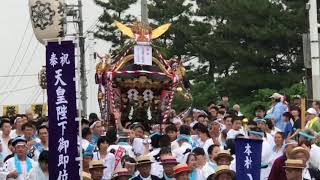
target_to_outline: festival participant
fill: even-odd
[[[189,177],[189,175],[191,171],[191,170],[188,166],[187,164],[180,164],[174,167],[174,176],[176,180],[192,180]]]
[[[91,143],[94,145],[96,145],[98,140],[104,133],[104,128],[102,122],[103,121],[98,120],[96,121],[94,121],[90,126],[90,128],[92,132],[92,136]]]
[[[204,152],[205,152],[207,157],[208,157],[207,151],[208,151],[209,146],[213,144],[214,143],[212,138],[211,138],[207,127],[204,125],[200,123],[197,129],[199,140],[199,147],[203,148]]]
[[[132,176],[136,176],[139,175],[135,173],[137,172],[136,169],[136,160],[128,155],[124,155],[126,156],[123,156],[121,160],[122,168],[123,168],[127,169],[129,174]]]
[[[24,123],[24,119],[21,117],[17,117],[14,121],[14,128],[15,129],[11,130],[10,137],[12,138],[16,138],[18,136],[23,136],[22,126]]]
[[[91,176],[92,180],[101,180],[103,176],[103,172],[106,167],[104,166],[104,162],[101,160],[93,160],[90,162],[89,169]]]
[[[36,144],[35,145],[35,146],[40,153],[44,150],[48,150],[49,149],[48,136],[49,132],[48,134],[48,127],[46,125],[42,125],[38,127],[37,133],[41,142]]]
[[[24,137],[27,141],[27,144],[29,149],[28,152],[28,157],[32,158],[33,160],[37,161],[38,158],[40,153],[36,148],[36,144],[41,142],[39,138],[35,136],[35,131],[36,131],[35,127],[32,123],[28,122],[29,123],[25,123],[22,127],[22,130],[24,134],[23,138]]]
[[[167,134],[170,138],[171,145],[171,149],[173,150],[179,147],[179,145],[177,141],[178,131],[178,130],[174,125],[170,124],[165,128],[165,134]]]
[[[220,165],[222,166],[218,166],[217,169],[216,173],[214,174],[212,178],[215,180],[234,180],[236,179],[236,175],[234,171],[230,170],[229,166],[225,165]]]
[[[271,133],[271,131],[269,131],[269,126],[268,128],[267,121],[263,118],[256,118],[255,121],[257,123],[257,127],[261,129],[265,134],[266,136],[266,140],[267,140],[269,144],[273,146],[274,144],[274,137]]]
[[[284,132],[285,134],[285,138],[286,138],[292,134],[294,130],[293,128],[294,124],[293,117],[290,112],[286,112],[284,113],[283,114],[283,119],[285,123],[286,123]]]
[[[222,134],[220,130],[221,130],[221,126],[223,126],[217,121],[211,121],[213,122],[209,123],[208,130],[209,130],[209,134],[214,144],[221,144],[219,145],[223,146],[225,145],[225,141],[222,140]]]
[[[194,149],[191,151],[195,154],[197,161],[197,169],[202,170],[202,169],[205,165],[207,161],[206,155],[204,149],[200,147],[198,147]]]
[[[160,178],[156,176],[152,175],[151,174],[151,167],[152,161],[151,163],[150,158],[151,157],[142,155],[142,156],[137,157],[137,165],[136,165],[138,172],[139,170],[139,175],[131,179],[134,180],[146,180],[144,179],[153,180],[160,180]]]
[[[264,118],[266,114],[266,110],[264,106],[260,105],[256,106],[254,109],[256,119],[257,118]]]
[[[302,160],[290,159],[289,159],[285,162],[285,166],[284,166],[286,173],[286,179],[289,180],[301,180],[303,176],[302,174],[303,170],[305,167]]]
[[[298,159],[303,161],[303,164],[305,167],[302,173],[303,177],[304,180],[307,180],[320,179],[320,173],[319,169],[315,169],[315,168],[308,167],[308,161],[310,157],[310,154],[307,148],[301,147],[297,147],[293,149],[290,154],[290,158],[294,159]]]
[[[101,160],[104,162],[104,166],[106,167],[103,172],[103,179],[111,179],[113,173],[115,162],[115,157],[113,153],[108,152],[108,148],[110,144],[110,141],[108,137],[106,136],[101,136],[98,140],[97,142],[97,146],[99,150],[100,151],[94,152],[93,156],[93,160]]]
[[[162,156],[161,159],[161,165],[162,165],[164,170],[163,175],[163,176],[162,180],[172,180],[173,178],[174,172],[174,168],[178,163],[174,157],[172,156]]]
[[[245,133],[242,128],[242,121],[240,117],[236,117],[232,119],[232,129],[229,130],[227,134],[227,139],[235,139],[236,135],[241,134],[243,134],[244,136]]]
[[[96,146],[95,145],[91,143],[92,137],[92,133],[90,128],[83,128],[82,131],[82,135],[81,144],[83,151],[92,152],[93,152]]]
[[[111,180],[127,180],[131,178],[132,177],[128,170],[126,168],[122,168],[117,170],[116,170],[113,175]]]
[[[307,123],[305,127],[305,128],[309,129],[313,129],[316,133],[320,132],[320,123],[318,115],[317,116],[317,111],[313,108],[309,108],[306,113],[306,119]]]
[[[83,154],[83,159],[82,163],[83,171],[89,173],[90,173],[89,169],[90,165],[91,160],[92,162],[93,156],[93,152],[89,151],[84,151]]]
[[[207,179],[210,175],[215,173],[217,166],[217,162],[216,164],[215,158],[216,158],[218,153],[220,150],[220,146],[215,144],[213,145],[211,145],[208,149],[209,160],[207,161],[205,165],[202,169],[202,173],[205,179]]]
[[[233,106],[233,110],[237,113],[235,114],[240,117],[240,116],[244,116],[243,115],[240,110],[240,105],[236,104],[234,104]]]
[[[225,116],[223,119],[223,123],[225,124],[223,124],[226,130],[227,128],[228,132],[231,128],[232,130],[232,123],[233,117],[230,115]]]
[[[313,107],[316,111],[318,116],[319,116],[320,110],[320,101],[313,101],[312,105],[312,109]]]
[[[49,180],[49,173],[48,164],[49,152],[47,150],[43,150],[39,155],[38,164],[33,168],[32,169],[30,177],[32,177],[29,179],[40,180]]]
[[[293,117],[294,124],[293,126],[293,130],[296,131],[297,129],[301,129],[301,119],[300,117],[301,111],[299,107],[295,107],[291,108],[291,113]]]
[[[177,140],[179,144],[179,148],[176,149],[172,151],[173,155],[176,157],[178,162],[181,163],[185,163],[186,155],[189,152],[191,152],[192,147],[190,143],[190,137],[184,134],[180,134],[177,139]]]
[[[288,107],[281,101],[281,97],[282,99],[283,97],[282,95],[278,93],[274,93],[270,98],[272,99],[272,108],[270,110],[271,113],[275,119],[275,126],[281,130],[283,133],[285,129],[285,123],[282,117],[282,115],[283,113],[288,111]]]
[[[14,139],[10,139],[8,143],[8,147],[9,149],[12,153],[9,155],[5,157],[3,162],[5,162],[10,158],[14,156],[15,150],[12,144],[12,143]]]
[[[272,153],[272,148],[270,144],[267,141],[265,137],[265,134],[261,129],[257,128],[252,128],[252,129],[248,131],[249,137],[249,138],[263,140],[262,145],[261,164],[261,174],[260,179],[263,180],[268,178],[271,168],[272,163],[271,165],[272,159],[271,157]]]
[[[217,154],[215,158],[214,159],[217,165],[218,166],[225,165],[230,166],[233,159],[234,159],[231,155],[229,150],[220,150]]]
[[[32,168],[35,167],[34,161],[27,156],[28,148],[26,139],[22,137],[18,137],[14,139],[13,143],[12,143],[15,148],[15,156],[7,160],[4,166],[8,168],[6,169],[8,173],[6,177],[9,180],[17,179],[18,180],[24,180],[29,179]]]
[[[275,134],[274,143],[276,145],[273,145],[272,152],[272,165],[274,161],[278,158],[283,155],[284,151],[284,142],[285,138],[284,137],[284,133],[282,132],[278,132]]]
[[[275,160],[273,164],[272,168],[269,175],[268,180],[287,180],[286,177],[286,173],[284,168],[285,162],[289,156],[292,150],[293,149],[298,146],[298,142],[297,142],[293,140],[287,140],[285,144],[284,154]]]
[[[196,155],[193,153],[188,153],[186,163],[191,170],[191,173],[189,175],[189,179],[192,180],[204,179],[204,178],[200,169],[196,168],[198,167],[197,158],[196,160]]]
[[[217,118],[217,114],[219,110],[220,109],[216,106],[211,106],[209,110],[210,116],[212,120],[216,120]]]
[[[11,128],[12,128],[9,120],[8,119],[4,119],[1,121],[1,125],[0,125],[2,133],[1,132],[0,140],[2,144],[2,154],[4,158],[3,159],[10,154],[11,154],[11,152],[8,147],[8,143],[11,138],[10,136]]]

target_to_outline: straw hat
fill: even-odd
[[[107,168],[104,166],[104,162],[101,160],[92,160],[89,165],[89,169],[102,168]]]
[[[91,180],[91,174],[88,173],[83,171],[81,174],[83,178],[83,180]]]
[[[295,157],[296,154],[301,152],[304,153],[308,160],[310,158],[310,154],[309,151],[302,147],[298,147],[294,148],[290,153],[290,157],[292,158],[296,158]]]
[[[125,168],[121,168],[117,170],[116,170],[113,175],[111,180],[115,180],[119,177],[127,177],[128,179],[132,177],[131,176],[128,171],[129,170]]]
[[[153,163],[150,161],[150,157],[145,155],[143,155],[138,157],[137,156],[136,162],[137,160],[137,166],[145,164],[149,164]]]
[[[229,150],[220,150],[217,155],[214,159],[216,162],[221,158],[224,157],[230,158],[228,159],[231,161],[234,159],[231,155]]]
[[[279,99],[283,97],[282,95],[278,93],[274,93],[271,97],[270,95],[270,98],[277,99]]]
[[[179,174],[185,172],[190,173],[191,171],[191,170],[188,166],[187,164],[179,164],[174,167],[174,172],[173,176],[175,177]]]
[[[218,178],[221,174],[228,174],[233,178],[235,178],[235,172],[231,170],[230,169],[228,165],[220,165],[222,166],[218,166],[216,170],[216,173],[214,175],[214,179]]]
[[[170,155],[165,155],[167,156],[163,156],[161,159],[161,165],[170,164],[174,164],[175,165],[179,164],[176,159],[176,158]]]
[[[285,162],[285,166],[283,167],[287,168],[300,169],[304,169],[305,167],[305,166],[302,160],[294,159],[287,159]]]

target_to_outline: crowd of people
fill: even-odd
[[[27,110],[26,114],[21,114],[14,117],[1,117],[0,128],[1,128],[0,135],[0,180],[12,180],[14,179],[19,180],[45,180],[49,179],[48,166],[49,148],[48,133],[49,135],[48,126],[48,121],[35,115],[31,110]]]
[[[78,143],[82,153],[81,175],[84,180],[120,180],[124,179],[143,180],[236,180],[237,162],[235,141],[240,138],[258,139],[262,141],[260,180],[320,180],[320,146],[320,117],[320,102],[314,101],[311,107],[306,110],[304,124],[301,120],[300,96],[296,96],[291,102],[287,102],[281,94],[275,93],[269,98],[273,100],[270,108],[259,105],[254,108],[254,118],[245,117],[241,112],[239,105],[230,106],[227,97],[223,97],[219,103],[210,102],[205,110],[194,108],[183,116],[172,116],[166,123],[154,124],[131,122],[124,122],[119,111],[114,112],[113,117],[115,123],[113,125],[107,124],[94,113],[90,114],[89,119],[81,119],[81,136]],[[0,130],[0,179],[37,180],[49,180],[48,165],[48,121],[35,117],[31,110],[14,118],[1,117]]]
[[[247,118],[241,113],[239,105],[229,106],[228,97],[223,97],[219,103],[212,102],[203,110],[195,108],[186,116],[174,116],[167,122],[160,125],[121,121],[121,112],[115,111],[114,116],[116,125],[105,129],[104,123],[95,114],[91,114],[88,120],[82,120],[82,128],[83,170],[82,176],[86,179],[98,180],[105,179],[159,180],[175,180],[232,180],[236,179],[236,149],[235,142],[240,138],[258,139],[262,141],[260,180],[320,180],[320,160],[319,156],[320,150],[319,144],[320,122],[319,116],[320,110],[320,102],[314,101],[311,107],[307,109],[305,116],[306,122],[302,125],[301,117],[300,96],[295,96],[291,103],[287,102],[282,94],[275,93],[269,98],[273,101],[271,107],[265,107],[261,105],[256,106],[254,112],[254,118]],[[99,168],[95,168],[93,164],[98,164]]]

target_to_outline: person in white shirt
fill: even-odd
[[[26,139],[22,137],[17,137],[12,143],[15,148],[15,155],[11,158],[7,160],[4,166],[5,166],[8,173],[6,177],[8,180],[12,180],[14,179],[19,180],[23,180],[30,179],[30,176],[32,169],[35,165],[34,161],[27,156],[28,148]]]
[[[250,128],[252,129],[248,131],[249,137],[250,138],[254,139],[258,139],[263,140],[262,146],[261,165],[261,172],[260,179],[263,180],[267,179],[270,173],[272,165],[271,163],[272,161],[272,148],[270,144],[267,141],[265,137],[265,134],[261,129],[257,128]]]
[[[189,152],[191,152],[192,147],[189,141],[189,136],[181,134],[181,135],[178,136],[177,140],[179,144],[179,148],[176,149],[172,151],[173,154],[176,158],[179,163],[186,163],[186,159],[188,151]]]
[[[108,152],[108,148],[110,144],[110,142],[109,138],[105,136],[101,136],[98,140],[97,142],[97,146],[99,150],[93,154],[93,160],[101,160],[104,162],[104,166],[106,167],[103,171],[103,179],[111,179],[113,172],[115,164],[115,157],[113,153]]]
[[[14,121],[14,128],[16,129],[11,130],[10,136],[13,138],[16,138],[18,136],[23,136],[22,126],[24,123],[24,119],[21,117],[17,117]]]
[[[171,150],[173,150],[179,147],[179,145],[177,141],[178,130],[177,130],[176,126],[172,125],[168,125],[165,129],[165,134],[167,134],[169,136],[171,144]]]
[[[285,146],[284,145],[284,133],[282,132],[277,132],[275,135],[274,144],[275,144],[272,149],[272,165],[274,161],[278,158],[283,155]]]
[[[2,133],[1,134],[0,139],[2,143],[2,153],[3,157],[7,157],[6,156],[12,153],[9,149],[8,146],[8,142],[11,138],[10,136],[11,128],[12,128],[9,120],[7,119],[3,119],[0,126],[1,128]]]
[[[215,173],[217,166],[216,162],[213,160],[215,159],[217,155],[220,150],[220,146],[218,145],[211,145],[208,149],[209,160],[207,161],[205,165],[202,169],[202,173],[205,179],[207,179],[210,175]]]
[[[49,180],[48,164],[49,152],[46,150],[44,150],[40,153],[38,162],[36,166],[32,168],[31,172],[30,179],[39,180]]]
[[[242,134],[245,135],[245,133],[242,128],[242,119],[238,117],[236,117],[232,119],[232,129],[229,130],[227,134],[227,139],[235,139],[235,138],[238,134]]]
[[[213,141],[211,137],[210,139],[210,135],[208,130],[206,126],[200,123],[200,125],[199,123],[197,129],[199,140],[199,147],[203,148],[204,151],[206,155],[207,158],[208,156],[207,152],[209,147],[209,146],[213,144]]]

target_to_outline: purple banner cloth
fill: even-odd
[[[80,179],[79,174],[79,162],[75,160],[78,155],[77,140],[78,124],[75,120],[76,116],[76,100],[75,77],[75,44],[71,41],[64,41],[60,44],[57,42],[49,42],[46,48],[46,69],[47,85],[48,107],[49,129],[49,174],[50,180],[76,180]]]

